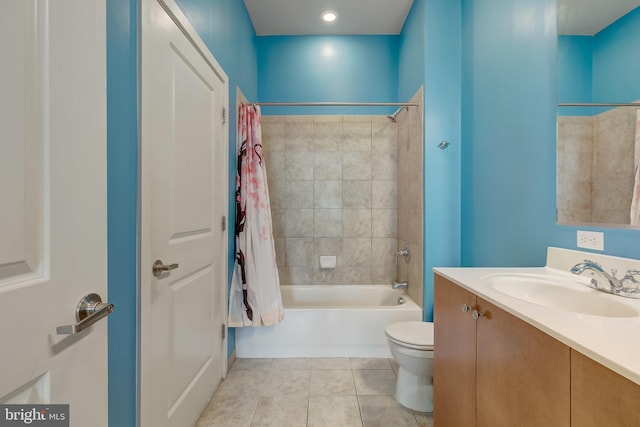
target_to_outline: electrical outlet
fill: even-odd
[[[581,248],[604,251],[604,232],[594,232],[577,230],[577,247]]]

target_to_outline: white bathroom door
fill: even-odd
[[[225,374],[226,352],[225,344],[227,236],[226,228],[228,173],[227,125],[224,111],[227,104],[227,78],[202,43],[196,42],[197,36],[173,2],[150,0],[142,3],[142,235],[142,333],[142,425],[155,427],[172,426],[179,427],[190,426],[195,422]],[[153,274],[152,264],[161,262],[166,270]]]
[[[84,294],[97,293],[106,301],[107,282],[106,187],[106,8],[104,0],[2,0],[0,15],[0,175],[0,369],[0,404],[69,404],[70,426],[107,426],[107,322],[104,318],[78,334],[58,334],[57,327],[76,324],[75,307]],[[10,416],[2,410],[0,425]]]

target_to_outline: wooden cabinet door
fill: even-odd
[[[436,274],[435,278],[434,323],[435,327],[434,344],[434,425],[445,427],[474,426],[476,422],[475,406],[476,402],[476,377],[475,364],[476,342],[476,322],[472,319],[470,312],[464,313],[461,309],[463,303],[473,308],[476,303],[476,296]]]
[[[635,427],[640,426],[640,411],[638,406],[640,402],[640,386],[572,349],[571,354],[571,409],[572,425],[582,427],[600,426],[617,427]]]
[[[504,427],[548,426],[561,427],[570,425],[570,351],[569,347],[503,310],[478,297],[478,310],[485,315],[477,320],[477,426]]]

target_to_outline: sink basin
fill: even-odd
[[[611,296],[581,284],[562,277],[555,278],[546,275],[522,274],[507,274],[505,275],[491,275],[486,277],[493,289],[509,296],[528,302],[552,308],[570,311],[577,313],[596,316],[625,318],[636,317],[640,315],[639,310],[621,301],[616,301],[617,296]]]

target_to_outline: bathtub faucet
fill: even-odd
[[[409,245],[407,242],[404,249],[396,252],[396,263],[397,265],[398,257],[400,256],[404,257],[404,259],[406,263],[410,262],[410,256]]]
[[[400,289],[407,290],[408,284],[407,282],[403,282],[393,281],[392,284],[392,288],[395,289]]]

